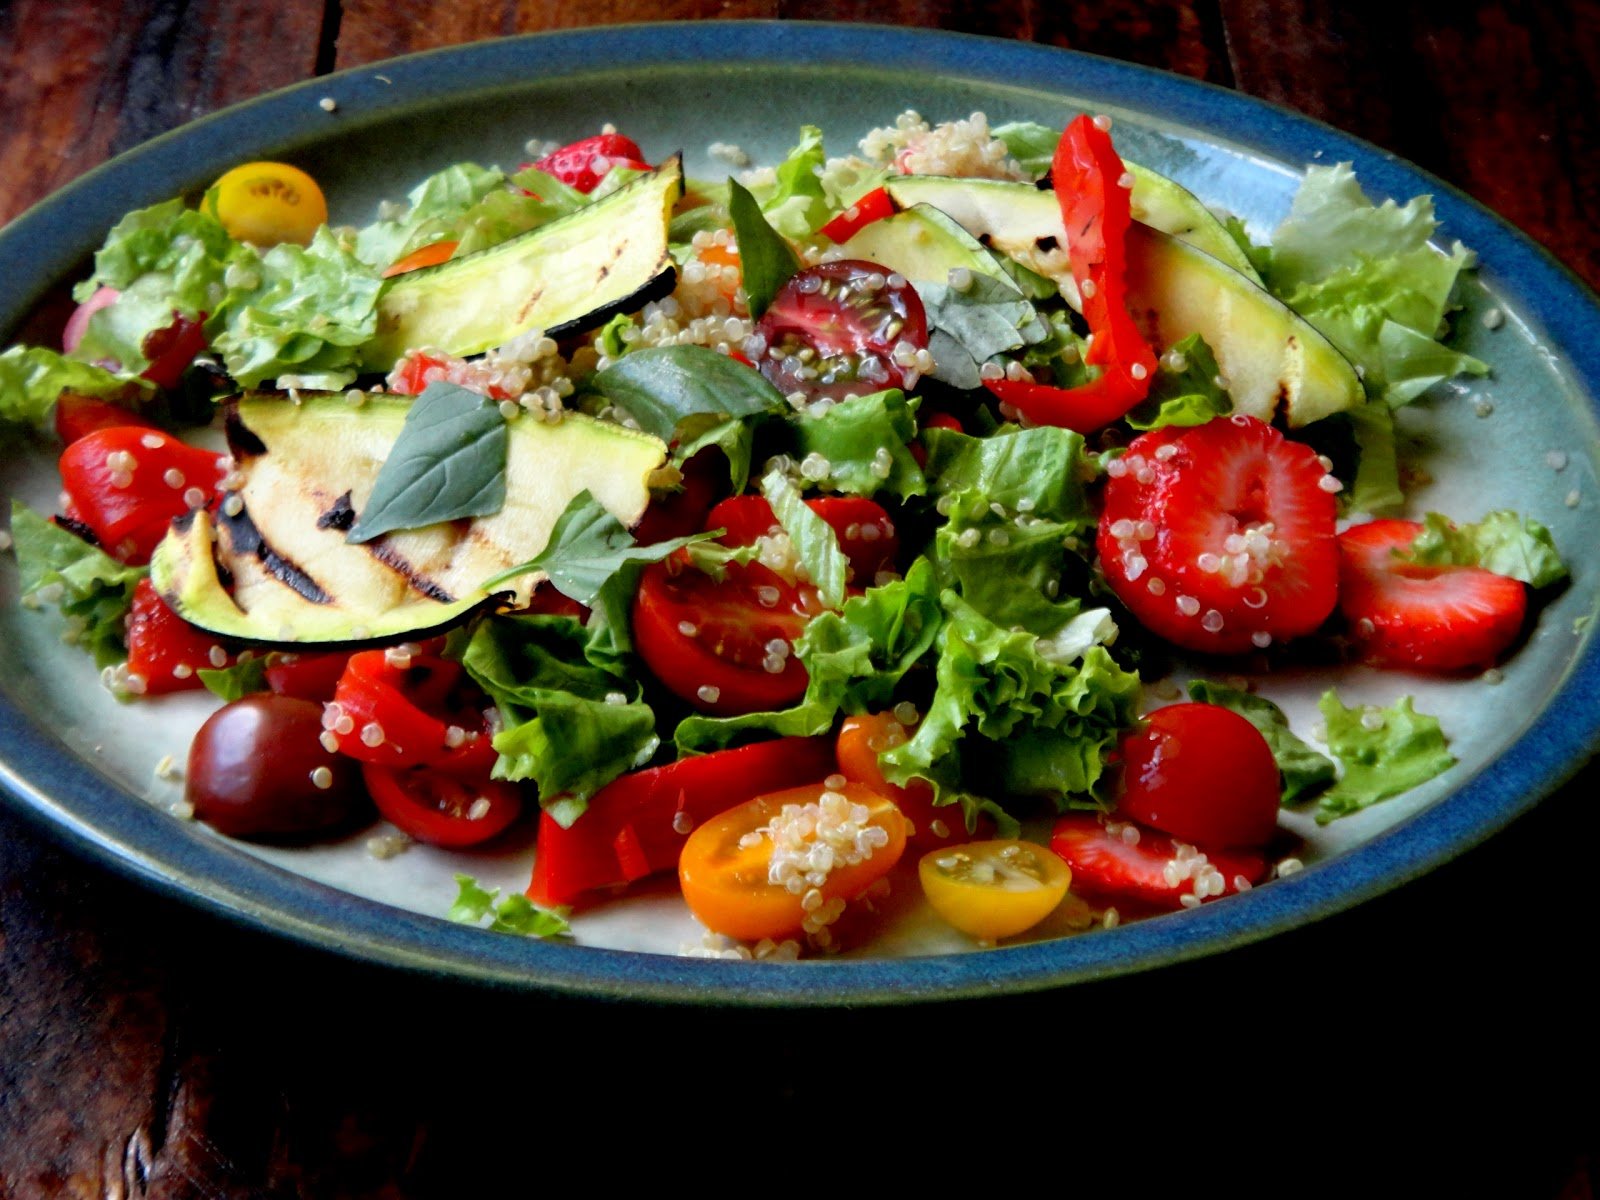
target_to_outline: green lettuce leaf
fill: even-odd
[[[1269,699],[1205,680],[1194,680],[1188,684],[1190,699],[1227,708],[1248,720],[1265,738],[1277,763],[1283,783],[1282,803],[1288,805],[1304,800],[1323,790],[1335,780],[1337,771],[1333,761],[1313,748],[1292,732],[1286,715]]]
[[[266,656],[249,656],[241,659],[231,666],[220,668],[200,668],[195,674],[208,690],[229,703],[245,696],[269,690],[266,677],[267,660]]]
[[[359,347],[377,332],[376,301],[382,285],[379,273],[356,258],[327,227],[318,230],[309,248],[287,243],[275,246],[262,257],[251,284],[234,289],[208,323],[208,331],[213,331],[213,346],[236,381],[248,388],[286,374],[319,377],[320,385],[329,390],[354,380],[359,370]]]
[[[826,160],[820,128],[808,125],[802,127],[800,141],[776,169],[776,183],[768,188],[756,189],[762,211],[772,227],[785,237],[794,240],[807,238],[828,221],[831,209],[819,174]]]
[[[849,568],[833,528],[804,502],[800,492],[784,473],[774,470],[762,480],[761,492],[771,507],[775,518],[789,536],[800,561],[818,592],[819,599],[827,608],[838,609],[843,605]]]
[[[1359,452],[1356,474],[1347,496],[1348,509],[1359,512],[1378,513],[1395,508],[1404,503],[1404,494],[1400,486],[1393,414],[1386,406],[1368,403],[1354,408],[1341,415],[1347,419]]]
[[[1319,707],[1327,727],[1326,742],[1343,767],[1342,777],[1321,797],[1316,819],[1322,825],[1409,790],[1441,774],[1456,763],[1436,718],[1415,712],[1411,697],[1403,697],[1390,708],[1363,707],[1346,708],[1332,689],[1323,695]]]
[[[1447,255],[1427,243],[1437,228],[1431,197],[1418,196],[1402,207],[1389,200],[1376,207],[1365,197],[1349,164],[1310,168],[1287,217],[1274,234],[1267,281],[1272,290],[1334,342],[1360,369],[1370,395],[1382,397],[1392,409],[1409,402],[1435,383],[1461,373],[1486,374],[1489,367],[1474,358],[1448,349],[1437,341],[1459,273],[1470,264],[1471,254],[1457,242]]]
[[[540,937],[570,936],[570,925],[560,913],[538,907],[520,893],[513,893],[499,900],[499,889],[485,889],[471,876],[459,873],[454,876],[459,895],[446,914],[449,920],[457,923],[477,925],[494,932]]]
[[[57,526],[18,501],[11,502],[11,535],[18,566],[20,594],[26,602],[37,603],[40,591],[60,587],[58,606],[68,622],[71,639],[89,651],[101,668],[120,662],[126,657],[124,640],[125,622],[137,584],[148,574],[148,567],[123,565],[67,530]]]
[[[896,388],[836,403],[821,414],[798,414],[791,419],[798,460],[815,453],[829,463],[829,474],[821,483],[826,488],[869,498],[882,489],[903,498],[926,493],[927,483],[907,444],[916,436],[915,408],[918,402]]]
[[[1049,171],[1055,151],[1060,141],[1061,130],[1026,121],[1006,123],[992,129],[992,134],[1005,144],[1008,152],[1027,174],[1036,179]]]
[[[1044,426],[1024,430],[1008,425],[989,437],[973,437],[953,430],[927,429],[920,434],[929,456],[923,470],[936,497],[969,495],[984,505],[997,504],[1010,513],[1026,513],[1038,519],[1087,528],[1095,524],[1083,483],[1090,475],[1083,456],[1083,437],[1066,429]]]
[[[590,646],[593,635],[572,618],[546,615],[496,616],[477,625],[461,657],[464,668],[497,705],[504,727],[492,740],[499,757],[494,770],[495,778],[536,781],[542,805],[566,826],[582,814],[589,797],[619,775],[648,761],[659,745],[653,710],[639,699],[639,685],[620,670],[596,665],[605,659]]]
[[[489,196],[506,188],[506,176],[497,168],[484,168],[468,162],[451,166],[421,181],[408,194],[408,205],[401,216],[376,221],[357,232],[354,249],[355,256],[367,265],[381,270],[426,245],[456,236],[467,213]]]
[[[1556,550],[1547,526],[1506,509],[1487,513],[1480,522],[1457,526],[1438,513],[1428,513],[1423,520],[1424,528],[1402,557],[1410,561],[1431,565],[1458,565],[1478,567],[1522,582],[1536,588],[1547,587],[1567,577],[1568,570]]]
[[[249,249],[234,241],[215,217],[201,210],[188,208],[181,199],[174,199],[129,213],[113,227],[101,249],[96,253],[94,273],[74,288],[74,299],[87,302],[102,285],[124,291],[144,275],[155,273],[169,277],[174,306],[189,315],[214,309],[220,296],[211,293],[212,285],[220,283],[228,263],[250,258]]]
[[[43,426],[60,394],[64,391],[131,403],[134,398],[149,391],[151,386],[145,381],[114,374],[98,366],[72,359],[49,349],[19,345],[0,352],[0,428],[9,425],[37,428]]]
[[[1232,410],[1232,402],[1226,390],[1218,386],[1219,369],[1212,351],[1200,334],[1193,334],[1178,343],[1162,356],[1148,396],[1126,416],[1130,426],[1138,430],[1151,430],[1169,426],[1197,426]],[[1175,369],[1174,360],[1183,365]]]

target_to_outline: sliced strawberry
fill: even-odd
[[[1071,890],[1089,899],[1106,903],[1130,903],[1168,909],[1184,907],[1183,896],[1196,896],[1202,880],[1206,890],[1201,900],[1237,893],[1241,877],[1251,885],[1265,878],[1267,871],[1265,856],[1251,850],[1199,851],[1166,835],[1130,822],[1108,826],[1096,814],[1080,813],[1062,817],[1054,826],[1050,848],[1069,865],[1073,873]]]
[[[1332,612],[1338,595],[1335,485],[1317,454],[1255,418],[1238,414],[1191,428],[1170,427],[1139,436],[1109,468],[1097,543],[1104,574],[1121,601],[1152,631],[1183,648],[1206,653],[1237,654],[1315,631]]]
[[[1407,563],[1397,557],[1424,529],[1419,523],[1400,520],[1381,520],[1350,528],[1337,539],[1341,554],[1339,604],[1361,658],[1372,665],[1442,672],[1491,666],[1518,636],[1526,615],[1526,588],[1521,582],[1471,566],[1438,566]]]
[[[638,145],[623,135],[612,133],[589,137],[562,147],[533,163],[533,167],[584,193],[591,192],[614,166],[624,166],[642,170],[650,170]]]

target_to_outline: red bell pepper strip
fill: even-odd
[[[622,776],[593,795],[585,812],[565,829],[546,811],[541,816],[533,875],[527,894],[535,903],[546,906],[570,904],[595,890],[626,884],[655,873],[676,868],[681,847],[694,827],[755,796],[822,779],[837,769],[832,744],[828,739],[788,738],[695,757]]]
[[[431,766],[466,778],[487,777],[497,757],[480,709],[488,700],[474,695],[475,704],[460,692],[463,671],[458,663],[426,653],[394,660],[383,649],[353,653],[339,679],[325,716],[325,727],[332,733],[340,752],[366,762],[395,767]]]
[[[129,675],[142,681],[137,694],[158,695],[204,687],[197,671],[228,666],[235,661],[233,654],[220,645],[217,636],[192,626],[172,610],[156,591],[147,576],[140,580],[134,591],[126,628]]]
[[[1087,434],[1120,418],[1147,396],[1156,364],[1154,353],[1138,331],[1126,302],[1125,261],[1126,237],[1131,222],[1130,189],[1121,185],[1126,170],[1107,133],[1085,114],[1073,121],[1064,132],[1052,160],[1051,175],[1068,236],[1069,259],[1093,340],[1084,362],[1102,369],[1089,383],[1071,389],[1029,382],[1007,380],[985,381],[989,391],[1035,423],[1062,426]]]
[[[864,226],[895,214],[895,206],[886,189],[879,187],[863,195],[843,211],[821,227],[820,232],[835,243],[842,243],[847,241]]]

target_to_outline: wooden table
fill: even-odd
[[[1503,836],[1402,892],[1296,934],[1209,961],[1052,995],[906,1013],[700,1014],[472,993],[355,967],[240,931],[87,866],[9,813],[0,812],[0,1196],[461,1196],[499,1165],[518,1189],[539,1187],[542,1165],[573,1151],[587,1131],[664,1126],[685,1139],[673,1159],[588,1159],[597,1180],[632,1187],[670,1163],[685,1180],[717,1148],[749,1152],[716,1117],[732,1101],[767,1126],[756,1161],[779,1166],[771,1147],[795,1144],[783,1125],[841,1099],[873,1129],[886,1113],[922,1122],[902,1145],[924,1162],[983,1147],[1015,1147],[1030,1114],[1047,1117],[1058,1143],[1049,1160],[1062,1183],[1145,1144],[1156,1116],[1222,1119],[1223,1183],[1253,1193],[1270,1178],[1255,1167],[1263,1143],[1285,1138],[1299,1170],[1361,1180],[1364,1192],[1438,1194],[1452,1181],[1468,1193],[1590,1197],[1596,1151],[1591,860],[1597,830],[1591,772]],[[1532,234],[1592,285],[1600,284],[1600,144],[1594,80],[1600,71],[1600,5],[1591,0],[1396,6],[1380,15],[1333,2],[977,0],[666,0],[647,2],[284,0],[280,3],[0,0],[0,221],[112,155],[215,108],[317,74],[423,48],[576,24],[658,18],[789,17],[896,22],[1029,39],[1164,67],[1280,102],[1376,142],[1454,182]],[[1399,1147],[1398,1166],[1365,1177],[1380,1152]],[[994,1080],[1043,1080],[1041,1100],[1014,1083]]]

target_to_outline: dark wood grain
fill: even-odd
[[[1314,928],[1160,974],[930,1013],[709,1014],[495,995],[369,970],[239,930],[82,862],[0,811],[0,1197],[488,1197],[551,1186],[552,1164],[577,1161],[574,1186],[663,1188],[714,1153],[796,1145],[796,1126],[836,1112],[918,1119],[905,1144],[935,1147],[939,1162],[982,1151],[1011,1164],[1030,1133],[1084,1175],[1135,1150],[1147,1179],[1149,1122],[1224,1124],[1223,1136],[1186,1162],[1190,1184],[1223,1146],[1226,1172],[1214,1176],[1247,1195],[1298,1177],[1312,1161],[1322,1183],[1357,1195],[1591,1195],[1599,1147],[1592,1080],[1600,1067],[1591,984],[1593,890],[1582,864],[1600,831],[1594,770],[1501,836],[1444,870]],[[1291,0],[133,0],[121,6],[0,0],[0,222],[111,154],[213,108],[313,74],[394,54],[536,29],[653,18],[731,16],[869,20],[1024,38],[1179,71],[1289,105],[1414,159],[1509,217],[1600,284],[1600,4],[1596,0],[1365,7]],[[1024,1064],[1049,1097],[1042,1107],[1018,1102],[1021,1090],[973,1086],[971,1067]],[[1296,1155],[1295,1175],[1254,1167],[1276,1135]],[[678,1137],[669,1154],[637,1150],[648,1131]],[[603,1129],[612,1145],[580,1156],[587,1135]]]
[[[117,5],[28,0],[0,4],[0,44],[7,69],[0,73],[0,112],[8,123],[0,144],[0,224],[108,157],[221,106],[306,78],[315,68],[323,15],[320,5],[243,3],[238,0],[133,0]]]

